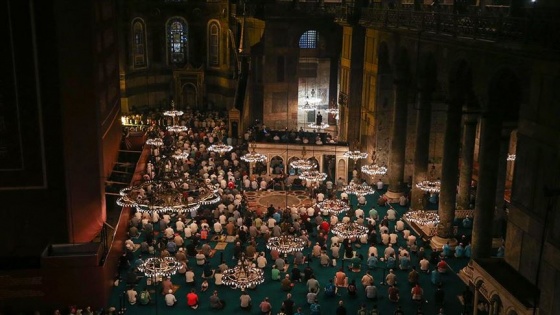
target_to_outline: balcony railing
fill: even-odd
[[[529,16],[521,18],[492,13],[468,13],[462,14],[452,13],[447,10],[443,11],[416,11],[409,8],[392,9],[377,7],[370,7],[357,9],[350,6],[341,6],[336,16],[338,21],[347,21],[358,20],[361,25],[368,27],[399,29],[405,29],[460,38],[508,43],[516,43],[530,45],[536,45],[540,48],[546,48],[554,50],[560,50],[560,20]]]

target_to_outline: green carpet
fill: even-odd
[[[272,314],[277,314],[286,295],[280,288],[280,283],[271,280],[269,266],[265,270],[265,282],[253,290],[248,291],[252,299],[253,307],[251,311],[244,311],[239,308],[239,301],[240,291],[224,286],[215,286],[211,280],[209,290],[203,293],[199,292],[200,306],[197,310],[192,310],[186,306],[186,295],[190,287],[185,286],[185,281],[182,275],[172,275],[172,282],[181,286],[176,293],[178,304],[171,308],[166,306],[162,294],[152,294],[152,304],[147,306],[129,305],[126,300],[127,314],[180,314],[189,313],[260,314],[258,305],[265,297],[269,297],[273,308]],[[356,314],[361,304],[365,303],[370,310],[375,303],[382,314],[392,314],[398,305],[387,300],[387,286],[380,284],[386,273],[385,268],[378,268],[371,271],[380,296],[377,302],[370,301],[366,299],[360,280],[366,269],[365,262],[362,271],[357,273],[345,271],[350,281],[356,280],[358,288],[358,296],[353,298],[348,296],[344,288],[339,291],[340,296],[328,298],[319,293],[319,301],[323,314],[334,314],[339,300],[343,300],[347,309],[347,314]],[[449,258],[448,262],[454,272],[443,275],[441,279],[445,293],[444,314],[457,315],[461,313],[461,305],[457,297],[464,290],[465,286],[455,273],[467,264],[467,259]],[[406,314],[416,314],[416,304],[411,301],[410,286],[407,281],[408,272],[396,270],[401,299],[400,304]],[[435,286],[431,284],[429,274],[420,274],[420,283],[429,302],[423,306],[424,314],[437,314],[434,299]],[[310,263],[317,278],[323,287],[334,275],[343,262],[340,258],[337,263],[337,267],[321,267],[317,258]],[[295,285],[292,292],[296,307],[301,306],[305,314],[309,314],[309,307],[306,302],[307,287],[303,281]],[[237,262],[233,258],[233,244],[229,243],[223,251],[219,251],[211,260],[211,265],[214,269],[220,262],[221,252],[227,264],[231,266]],[[214,289],[218,290],[220,297],[226,301],[226,307],[222,310],[210,310],[209,305],[209,298]],[[119,304],[119,296],[127,289],[123,281],[119,286],[114,288],[109,305],[118,308]],[[361,208],[367,213],[374,204],[382,217],[389,207],[377,207],[376,200],[380,196],[376,194],[367,198],[367,205]],[[197,284],[201,283],[202,268],[197,266],[194,258],[189,258],[189,266],[193,267],[197,278]],[[270,265],[271,259],[262,239],[259,238],[258,251],[265,251]],[[366,258],[368,245],[355,249]],[[145,279],[141,279],[136,289],[139,293],[146,285]],[[393,206],[401,216],[405,209],[395,204]],[[413,254],[412,265],[417,267],[419,259]],[[350,196],[351,203],[356,205],[356,197]],[[381,256],[385,247],[381,245],[378,249]],[[399,246],[405,246],[405,242],[399,238]],[[308,255],[312,249],[306,248],[303,253]],[[390,230],[394,228],[394,223],[390,222]],[[133,241],[140,243],[142,238]],[[217,243],[211,242],[212,248]],[[426,255],[431,254],[428,248]],[[419,239],[419,246],[423,245]],[[306,266],[299,266],[302,270]],[[197,285],[197,292],[201,288]],[[349,266],[347,261],[344,266]],[[162,290],[158,287],[157,292]],[[138,250],[135,255],[139,254]]]

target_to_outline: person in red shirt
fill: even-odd
[[[259,307],[261,311],[261,314],[271,314],[272,307],[269,301],[269,299],[268,297],[264,297],[266,298],[260,303]]]
[[[195,291],[195,289],[192,289],[190,293],[188,293],[186,297],[188,306],[193,309],[197,309],[199,305],[199,300],[198,296]]]
[[[321,230],[323,230],[327,235],[329,232],[330,228],[330,224],[328,222],[324,221],[323,221],[320,226]]]
[[[448,267],[447,263],[442,259],[438,262],[437,267],[437,269],[439,273],[445,273],[447,271]]]

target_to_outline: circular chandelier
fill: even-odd
[[[305,248],[305,241],[298,237],[291,235],[284,235],[277,237],[272,237],[268,239],[266,246],[269,250],[276,249],[279,253],[284,254],[301,251]]]
[[[168,131],[176,133],[188,131],[188,127],[179,125],[171,125],[173,126],[168,126],[167,129]]]
[[[356,184],[353,181],[352,183],[348,185],[344,188],[344,192],[348,194],[353,194],[357,196],[364,196],[372,194],[374,194],[376,191],[370,186],[365,182],[360,185]]]
[[[219,144],[214,144],[209,146],[207,150],[210,151],[215,152],[221,155],[222,155],[232,150],[233,148],[234,147],[221,143],[217,143]]]
[[[325,129],[329,127],[330,126],[326,123],[316,124],[318,123],[311,123],[307,126],[310,128],[315,129]]]
[[[253,287],[264,282],[264,271],[260,269],[255,267],[251,261],[246,259],[243,253],[240,260],[239,258],[238,264],[232,268],[226,269],[223,273],[222,281],[224,284],[236,289],[238,288],[243,290],[248,288]]]
[[[182,151],[181,153],[172,155],[172,157],[176,159],[177,160],[188,160],[190,156],[190,153],[186,151]]]
[[[160,138],[150,138],[152,139],[147,139],[146,142],[147,145],[156,146],[162,146],[164,143],[162,139]]]
[[[175,105],[173,100],[172,99],[171,104],[172,110],[166,111],[164,111],[163,115],[168,116],[175,117],[182,116],[184,114],[183,111],[181,111],[175,110]]]
[[[360,238],[368,234],[368,228],[355,222],[351,222],[345,223],[341,222],[336,224],[331,230],[334,234],[343,239],[349,239]]]
[[[417,210],[413,211],[409,211],[403,214],[403,219],[408,222],[413,222],[420,226],[425,226],[429,225],[436,226],[440,221],[437,211],[432,211]]]
[[[307,171],[303,171],[300,175],[299,178],[307,181],[319,182],[323,181],[327,178],[327,174],[322,172],[320,172],[317,170],[305,170]]]
[[[432,181],[428,180],[424,180],[416,184],[416,187],[424,191],[431,193],[439,193],[441,188],[441,181],[439,180]]]
[[[338,115],[339,113],[339,109],[337,108],[329,108],[325,110],[328,114]]]
[[[344,157],[349,158],[355,160],[353,161],[360,159],[364,159],[368,157],[368,153],[359,151],[360,150],[355,150],[353,151],[348,151],[343,154]]]
[[[267,159],[266,156],[260,153],[256,152],[256,148],[257,146],[254,142],[251,146],[252,151],[242,156],[241,155],[241,160],[242,160],[249,163],[263,162]]]
[[[328,199],[321,202],[317,203],[317,207],[322,211],[320,212],[327,212],[334,215],[337,215],[341,213],[349,210],[350,208],[348,204],[338,199]]]
[[[366,174],[369,175],[384,175],[386,174],[388,169],[384,166],[380,166],[376,164],[372,164],[368,165],[365,165],[361,167],[361,171]]]
[[[515,161],[516,159],[516,154],[508,154],[507,159],[507,161]]]
[[[179,179],[170,181],[146,181],[139,185],[121,189],[120,193],[121,197],[116,202],[119,206],[130,207],[134,207],[140,212],[165,212],[170,211],[174,212],[193,211],[197,211],[200,205],[215,204],[220,200],[215,187],[204,183],[193,180],[187,180]],[[184,195],[197,197],[186,198]]]
[[[306,170],[310,170],[315,167],[315,164],[312,162],[306,159],[300,159],[290,162],[290,166],[297,169]]]
[[[304,170],[310,170],[314,168],[315,168],[315,164],[311,160],[305,159],[306,151],[306,149],[304,145],[302,148],[302,158],[290,162],[290,166],[297,169]]]
[[[180,267],[180,263],[173,257],[148,257],[139,267],[138,265],[138,270],[143,273],[147,277],[155,278],[162,277],[168,277],[176,273]]]

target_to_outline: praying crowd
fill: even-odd
[[[424,314],[428,303],[432,314],[445,314],[446,300],[453,298],[445,294],[443,278],[450,272],[446,259],[458,254],[467,255],[468,246],[453,253],[445,246],[443,252],[434,251],[418,238],[384,196],[385,186],[381,179],[375,185],[375,194],[368,196],[352,196],[343,191],[344,180],[329,178],[324,182],[301,182],[300,190],[314,203],[295,205],[265,206],[250,204],[248,194],[264,191],[294,189],[293,185],[276,185],[279,177],[286,182],[298,176],[286,175],[271,177],[272,172],[251,172],[248,167],[256,167],[239,159],[249,150],[247,142],[232,145],[232,151],[221,154],[207,150],[212,144],[233,142],[227,136],[226,117],[217,112],[188,112],[178,119],[178,123],[189,129],[176,133],[165,131],[154,123],[147,131],[148,138],[161,137],[163,146],[152,146],[143,181],[151,184],[142,188],[141,196],[153,205],[158,204],[156,193],[164,181],[166,188],[181,192],[173,197],[191,201],[200,196],[205,188],[213,186],[220,197],[218,203],[209,203],[189,212],[136,211],[133,207],[125,249],[120,261],[120,274],[115,276],[116,289],[122,292],[111,310],[119,310],[162,305],[180,309],[227,309],[227,313],[244,312],[267,314],[351,314],[379,314],[381,304],[386,303],[393,314]],[[263,293],[258,284],[243,290],[229,289],[223,282],[223,273],[243,259],[263,270],[266,284],[277,281],[277,290]],[[142,267],[151,257],[173,257],[180,263],[176,274],[145,277]],[[287,254],[266,248],[267,239],[291,234],[304,240],[305,250]],[[336,236],[330,230],[339,222],[348,223],[352,222],[365,227],[366,233],[350,238]],[[317,201],[340,199],[350,206],[348,211],[332,214],[316,206]],[[425,296],[423,286],[428,283],[434,287],[435,296]],[[406,196],[399,201],[400,206],[407,206]],[[355,172],[352,181],[363,184]],[[226,243],[225,248],[215,249],[217,243]],[[184,155],[182,159],[170,158],[174,155]],[[466,297],[465,306],[472,302]],[[422,284],[420,278],[430,279]]]

